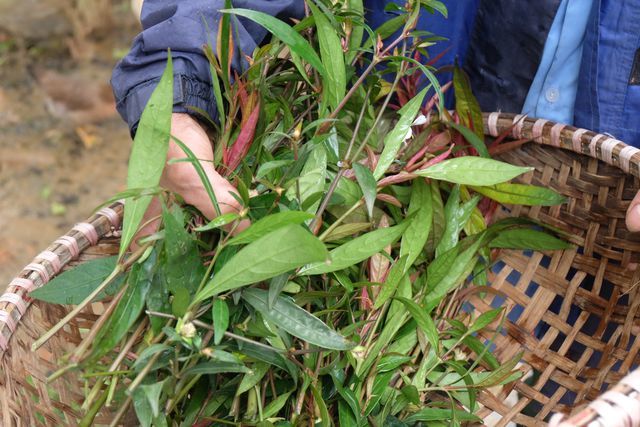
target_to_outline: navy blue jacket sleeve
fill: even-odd
[[[217,116],[207,60],[201,48],[209,42],[215,51],[218,26],[221,15],[220,10],[224,8],[224,0],[144,0],[141,18],[143,30],[134,40],[131,50],[115,67],[111,81],[116,101],[117,110],[127,123],[134,134],[142,112],[166,65],[167,49],[171,48],[174,71],[174,112],[192,112],[186,107],[196,107],[206,112],[214,120]],[[234,25],[236,53],[232,65],[234,70],[241,71],[246,62],[243,55],[251,55],[254,50],[267,37],[267,31],[251,21],[241,18]],[[234,0],[234,7],[257,10],[285,20],[292,17],[300,18],[304,12],[304,2],[295,0]]]

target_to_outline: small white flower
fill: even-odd
[[[406,134],[403,139],[404,143],[405,142],[409,140],[413,137],[413,132],[410,126]]]
[[[419,114],[416,118],[412,124],[412,126],[417,126],[426,124],[428,121],[427,117],[423,114]]]

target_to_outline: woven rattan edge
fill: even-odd
[[[31,302],[29,292],[42,286],[50,280],[66,265],[88,247],[96,244],[101,238],[117,230],[122,216],[124,202],[118,201],[98,211],[86,221],[75,225],[70,231],[50,245],[45,251],[38,255],[34,259],[17,277],[13,279],[0,298],[0,360],[9,348],[11,337],[14,331],[18,326],[22,317],[26,314]]]
[[[517,139],[529,139],[539,144],[548,145],[568,150],[595,158],[640,178],[640,149],[628,145],[607,134],[601,134],[572,126],[541,119],[530,118],[525,115],[520,115],[495,112],[491,113],[483,113],[483,123],[485,134],[496,137],[505,134]]]

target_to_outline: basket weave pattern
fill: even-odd
[[[494,338],[496,356],[503,362],[523,352],[521,369],[531,375],[504,388],[480,393],[478,400],[485,406],[480,415],[496,412],[502,416],[499,426],[514,422],[529,426],[543,425],[554,412],[579,412],[580,422],[573,418],[566,426],[582,426],[599,417],[609,417],[603,425],[615,426],[614,415],[624,421],[625,413],[602,401],[584,411],[579,410],[618,382],[637,366],[640,346],[638,317],[640,272],[640,235],[627,232],[624,221],[625,213],[638,188],[640,151],[608,136],[542,120],[491,112],[484,117],[485,133],[492,136],[508,133],[510,139],[530,139],[534,141],[502,155],[501,159],[513,164],[535,167],[535,171],[522,177],[519,181],[552,188],[568,198],[568,204],[552,207],[505,207],[499,214],[503,216],[527,216],[563,231],[577,248],[545,254],[503,250],[490,276],[491,290],[480,293],[471,288],[458,294],[459,303],[469,302],[480,312],[501,306],[505,307],[509,318],[497,338],[486,335],[486,340]],[[75,425],[83,394],[83,382],[65,377],[47,385],[43,380],[58,367],[57,361],[80,341],[102,310],[101,304],[94,304],[37,352],[30,352],[31,343],[68,312],[67,307],[35,303],[21,317],[14,303],[0,300],[0,313],[8,311],[17,327],[12,335],[9,325],[0,318],[0,334],[8,344],[5,352],[0,344],[0,422],[4,425]],[[71,234],[80,244],[82,255],[67,268],[89,258],[117,253],[117,237],[102,237],[98,245],[90,247],[91,235],[75,230]],[[112,216],[96,214],[89,220],[99,236],[109,236],[115,229]],[[47,249],[59,255],[61,265],[67,264],[72,255],[67,245],[55,244]],[[44,275],[35,270],[25,270],[20,277],[31,279],[36,287],[42,285]],[[635,393],[634,385],[626,381],[615,388],[624,396]],[[25,287],[11,285],[8,291],[26,298]],[[35,259],[47,267],[48,275],[56,274],[49,261]],[[109,414],[102,414],[97,424],[109,424]],[[508,394],[518,396],[514,403],[505,403]],[[112,209],[121,214],[121,205],[113,205]],[[633,399],[636,403],[640,415],[640,401]]]

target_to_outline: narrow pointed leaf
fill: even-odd
[[[408,214],[415,213],[415,217],[411,220],[406,232],[402,237],[400,253],[400,257],[407,255],[405,267],[405,272],[413,264],[423,250],[429,236],[431,230],[433,219],[433,206],[430,186],[422,179],[417,179],[413,181],[411,198],[409,205]]]
[[[285,211],[269,215],[255,222],[248,228],[227,242],[227,245],[237,245],[250,243],[284,226],[300,224],[308,220],[313,219],[314,215],[306,212],[294,211]]]
[[[482,157],[489,157],[489,154],[483,140],[484,140],[482,112],[477,100],[472,92],[471,85],[468,77],[461,68],[456,65],[454,68],[454,75],[453,80],[456,104],[455,108],[464,125],[468,128],[473,127],[473,131],[469,129],[469,134],[462,134],[478,151]],[[468,138],[472,135],[475,137],[473,142]],[[479,145],[482,149],[477,149]]]
[[[426,168],[414,172],[421,176],[450,182],[459,184],[475,186],[486,186],[493,185],[508,181],[524,173],[531,171],[533,168],[515,166],[495,160],[469,156],[450,159]]]
[[[309,265],[300,270],[299,275],[311,275],[327,273],[344,269],[363,261],[383,249],[397,240],[407,228],[408,222],[388,228],[379,229],[358,237],[332,250],[329,254],[330,262],[321,262]]]
[[[158,186],[165,165],[169,143],[171,120],[173,105],[173,69],[170,51],[167,60],[167,65],[159,82],[152,94],[142,114],[134,140],[130,156],[127,180],[127,188],[146,188]],[[129,199],[125,206],[119,255],[120,259],[129,247],[139,227],[143,217],[153,197],[148,195],[133,199]]]
[[[426,87],[406,104],[398,112],[400,116],[393,130],[386,135],[383,143],[384,147],[373,175],[376,180],[380,179],[396,158],[398,152],[407,135],[411,130],[411,125],[415,119],[419,111],[427,91]]]
[[[377,185],[375,178],[368,168],[358,163],[353,164],[356,178],[364,196],[365,202],[369,216],[372,217],[373,213],[373,207],[376,199]]]
[[[287,225],[267,234],[243,248],[228,261],[213,278],[196,297],[196,301],[201,301],[216,294],[268,279],[310,263],[327,259],[328,255],[325,247],[316,237],[298,225]]]
[[[496,238],[492,240],[489,246],[495,248],[533,250],[555,250],[570,249],[572,245],[545,232],[531,229],[514,229],[502,231]]]
[[[294,52],[309,63],[313,67],[318,70],[321,75],[325,75],[325,69],[320,58],[309,43],[298,33],[291,27],[284,22],[268,14],[248,9],[235,8],[233,9],[220,10],[224,13],[231,13],[239,16],[243,16],[259,24],[283,42]]]
[[[268,292],[260,289],[250,288],[243,291],[242,295],[243,299],[258,311],[268,320],[292,335],[301,339],[309,343],[323,348],[339,350],[347,350],[353,348],[354,345],[341,335],[329,327],[317,317],[295,304],[291,299],[280,296],[276,300],[272,309],[268,309]]]
[[[229,309],[226,301],[220,298],[216,298],[213,302],[212,309],[212,315],[214,330],[214,344],[219,345],[229,325]]]
[[[424,308],[420,307],[416,302],[408,298],[396,297],[398,301],[402,302],[408,311],[425,334],[432,348],[437,350],[439,347],[439,336],[437,328],[433,320]]]
[[[75,305],[80,303],[98,287],[113,271],[117,262],[117,256],[102,258],[93,260],[80,264],[72,269],[66,271],[53,279],[42,287],[34,290],[28,294],[30,297],[50,303],[57,304]],[[122,285],[123,281],[124,275],[120,275],[104,292],[97,297],[94,301],[99,301],[108,296],[113,296]]]
[[[346,79],[344,55],[338,34],[322,11],[312,1],[307,2],[315,21],[320,49],[320,54],[323,65],[326,72],[324,82],[325,99],[329,106],[334,109],[338,106],[345,96],[346,88]]]
[[[475,191],[489,198],[504,204],[515,204],[531,206],[553,206],[565,203],[567,199],[563,196],[548,188],[531,185],[508,183],[502,183],[491,186],[476,186],[470,187]]]

